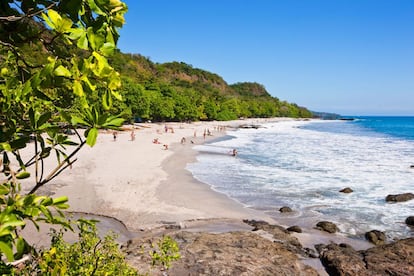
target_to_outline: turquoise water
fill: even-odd
[[[409,167],[414,164],[414,117],[359,117],[353,121],[291,121],[265,124],[263,128],[255,129],[243,129],[229,132],[227,138],[209,144],[195,147],[200,151],[196,163],[189,164],[187,168],[193,173],[194,177],[249,207],[262,210],[286,225],[298,225],[304,227],[313,227],[319,220],[329,220],[337,223],[344,234],[362,237],[365,232],[374,229],[385,231],[390,238],[411,236],[413,232],[404,223],[406,217],[414,214],[414,200],[396,204],[385,203],[385,199],[387,195],[414,191],[414,169]],[[291,214],[280,214],[278,210],[283,206],[289,206],[296,211]],[[337,192],[344,187],[350,187],[355,191],[349,195]],[[239,153],[235,159],[227,153],[236,147]]]
[[[390,136],[401,139],[414,140],[414,117],[385,117],[377,116],[367,117],[369,116],[360,117],[356,116],[354,121],[347,121],[345,125],[340,121],[331,121],[325,124],[309,124],[304,128],[320,131],[332,132],[347,133],[354,135],[365,135],[377,137],[383,137]]]

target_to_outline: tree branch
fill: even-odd
[[[86,143],[86,141],[82,141],[74,151],[64,159],[64,161],[59,164],[56,168],[52,170],[48,176],[43,180],[40,182],[36,182],[36,184],[28,194],[32,194],[36,191],[41,187],[50,181],[68,167],[74,163],[77,159],[71,162],[70,160]]]
[[[15,22],[21,20],[25,18],[30,18],[38,15],[45,11],[49,10],[50,9],[55,6],[56,6],[56,3],[53,3],[49,5],[49,6],[35,12],[31,14],[24,14],[21,16],[16,16],[14,15],[10,16],[0,17],[0,21]]]

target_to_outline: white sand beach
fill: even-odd
[[[139,124],[124,127],[125,131],[118,131],[116,142],[111,131],[102,131],[98,137],[97,144],[92,148],[85,146],[77,156],[78,160],[73,166],[47,185],[44,189],[53,191],[56,196],[65,195],[69,197],[70,211],[83,212],[115,217],[125,223],[128,228],[132,231],[155,226],[163,222],[173,222],[178,223],[184,220],[214,218],[250,218],[272,220],[261,212],[249,209],[223,195],[212,190],[208,185],[201,183],[194,179],[189,171],[185,170],[186,164],[195,160],[196,151],[192,150],[193,146],[221,136],[225,134],[224,127],[229,127],[259,122],[256,119],[226,122],[197,122],[193,123]],[[210,131],[210,135],[203,136],[205,130]],[[136,139],[131,139],[132,128]],[[158,139],[159,144],[153,143],[153,139]],[[185,137],[185,143],[180,142]],[[164,145],[169,145],[166,150]]]

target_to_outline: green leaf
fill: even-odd
[[[72,76],[71,72],[65,67],[61,65],[59,65],[54,71],[55,76],[70,77]]]
[[[30,122],[32,129],[35,129],[36,127],[35,114],[33,108],[30,108],[29,111],[29,116]]]
[[[4,195],[9,193],[10,191],[10,189],[4,185],[0,185],[0,195]]]
[[[98,133],[98,129],[96,128],[91,128],[88,133],[87,136],[86,142],[89,146],[93,147],[95,144],[97,139]]]
[[[25,179],[30,177],[30,173],[26,171],[23,171],[19,173],[16,175],[17,180],[18,179]]]
[[[112,43],[107,42],[105,43],[104,43],[102,47],[99,49],[100,53],[101,53],[105,56],[111,56],[115,49],[115,45]]]
[[[54,9],[49,9],[48,12],[48,16],[50,20],[50,22],[54,25],[50,27],[54,28],[56,29],[59,24],[59,20],[60,22],[62,19],[62,18],[59,13],[53,10]]]
[[[50,119],[52,115],[51,112],[46,112],[42,114],[39,118],[37,122],[37,128],[38,128],[44,124]]]
[[[45,21],[48,26],[53,29],[55,29],[55,25],[54,24],[49,18],[47,14],[43,13],[42,12],[42,17]]]
[[[77,80],[75,80],[73,86],[73,92],[78,96],[82,97],[84,96],[84,92],[81,82]]]
[[[66,196],[63,196],[53,199],[53,204],[59,204],[66,203],[68,201],[68,197]]]
[[[109,119],[105,122],[106,123],[102,125],[105,127],[118,127],[122,125],[125,120],[122,118],[117,118],[111,117],[113,118],[107,118]]]
[[[79,38],[77,42],[77,46],[81,49],[86,50],[90,49],[88,47],[88,41],[87,37],[86,32],[83,32]]]
[[[13,251],[11,247],[7,244],[1,241],[0,242],[0,251],[4,253],[7,258],[10,262],[13,261],[14,261]]]
[[[23,221],[15,220],[13,221],[9,221],[1,225],[2,229],[4,226],[4,228],[13,227],[11,228],[16,228],[16,227],[25,225],[25,222]]]
[[[92,125],[83,119],[77,116],[73,115],[71,119],[71,123],[74,125],[80,124],[86,126],[90,126]]]
[[[12,148],[9,143],[5,142],[1,143],[0,144],[0,149],[7,151],[12,151]]]
[[[55,204],[56,208],[63,209],[67,209],[71,206],[67,204],[62,204],[64,203],[56,205]]]
[[[26,253],[26,249],[28,248],[28,245],[26,241],[21,237],[20,236],[17,240],[16,245],[16,250],[17,250],[15,258],[21,259],[20,258],[24,255],[22,254]]]
[[[109,90],[106,90],[102,98],[102,103],[105,110],[109,110],[111,108],[112,104],[112,98],[111,94]]]
[[[11,142],[10,141],[10,146],[14,149],[21,149],[26,147],[26,144],[30,142],[30,137],[28,136],[22,136],[22,137],[15,140]]]

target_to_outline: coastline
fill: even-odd
[[[259,211],[250,209],[223,194],[215,191],[208,185],[197,181],[189,171],[185,169],[186,164],[195,160],[197,152],[192,147],[226,135],[225,128],[233,128],[245,124],[256,124],[267,121],[292,120],[283,118],[274,119],[251,119],[226,122],[196,122],[192,123],[138,124],[124,127],[124,131],[119,131],[116,141],[113,140],[112,132],[104,131],[99,134],[96,145],[92,148],[86,147],[81,150],[72,169],[67,170],[39,191],[56,196],[69,196],[70,212],[86,213],[113,217],[123,222],[130,231],[135,232],[156,227],[165,222],[180,222],[186,220],[223,218],[232,219],[244,219],[253,218],[274,222],[270,217]],[[135,141],[131,140],[130,133],[134,127]],[[183,144],[179,143],[184,136],[187,141]],[[205,130],[209,131],[211,135],[203,136]],[[154,138],[159,140],[160,144],[153,143]],[[164,145],[169,145],[166,151]],[[169,127],[166,132],[165,126]]]
[[[130,232],[132,237],[144,230],[151,230],[167,224],[181,225],[184,229],[217,232],[248,229],[242,219],[264,220],[272,224],[281,224],[262,211],[249,208],[223,194],[213,190],[209,185],[199,181],[186,169],[186,165],[196,160],[197,151],[192,147],[227,135],[225,130],[218,131],[219,127],[235,128],[243,124],[256,124],[279,121],[293,120],[282,118],[274,119],[252,119],[223,122],[166,123],[169,129],[165,133],[164,124],[140,124],[135,126],[135,140],[131,141],[130,134],[132,126],[126,127],[124,131],[118,133],[117,141],[113,140],[112,132],[102,132],[98,137],[97,144],[92,148],[86,147],[79,153],[78,160],[71,169],[66,171],[40,191],[55,196],[69,196],[70,212],[97,216],[105,219],[105,229],[120,232]],[[332,242],[347,243],[359,251],[373,246],[367,242],[337,234],[328,234],[309,227],[304,228],[304,233],[294,234],[304,247],[312,248],[315,244]],[[211,136],[202,137],[204,129],[210,129]],[[158,137],[161,144],[155,144],[151,141]],[[186,143],[180,144],[182,137],[186,137]],[[163,144],[168,144],[169,150],[164,149]],[[122,234],[124,242],[129,236]],[[114,220],[106,219],[111,216]]]

